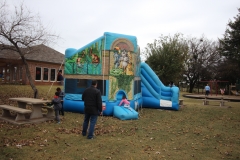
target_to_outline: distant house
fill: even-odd
[[[39,45],[32,48],[31,52],[25,52],[26,54],[24,55],[27,61],[31,75],[35,85],[45,85],[54,84],[59,85],[60,83],[61,82],[57,81],[58,72],[61,71],[63,75],[64,67],[63,61],[64,59],[64,54],[61,53],[55,50],[44,45]],[[8,83],[13,84],[11,83],[20,84],[29,84],[29,81],[26,74],[26,70],[22,60],[19,54],[19,53],[13,51],[7,50],[0,50],[0,74],[2,74],[2,78],[0,76],[0,80],[3,79],[0,83]]]

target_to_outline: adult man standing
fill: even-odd
[[[210,88],[208,84],[205,86],[205,96],[208,96],[210,92]]]
[[[64,79],[62,75],[62,71],[60,71],[58,72],[57,81],[60,81],[61,83],[62,86],[63,84]]]
[[[84,107],[85,105],[84,111],[85,113],[83,125],[82,135],[85,136],[87,135],[87,139],[92,139],[95,137],[93,136],[95,127],[99,113],[102,114],[102,105],[101,92],[96,88],[97,86],[97,80],[92,80],[92,82],[91,86],[84,91],[82,95],[82,99],[84,102]],[[90,121],[90,125],[88,129],[88,127]],[[88,131],[88,136],[87,133],[87,129]]]

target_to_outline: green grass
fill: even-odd
[[[107,116],[99,117],[95,132],[97,138],[93,140],[89,140],[81,136],[81,132],[83,119],[83,114],[66,112],[61,124],[57,124],[53,121],[37,124],[19,125],[15,125],[0,121],[0,159],[28,160],[29,159],[73,160],[77,159],[84,160],[108,159],[125,160],[155,160],[159,159],[176,160],[185,160],[190,159],[205,160],[228,159],[240,159],[240,109],[239,102],[228,102],[229,107],[219,107],[217,103],[209,106],[203,106],[201,100],[186,98],[184,96],[184,107],[177,111],[142,108],[139,112],[140,116],[138,120],[132,120],[122,121],[116,118]],[[9,104],[8,97],[25,96],[32,97],[33,93],[29,86],[6,85],[0,85],[0,91],[1,103]],[[46,96],[50,86],[38,86],[40,98]],[[56,85],[51,90],[48,98],[51,98],[55,91]]]

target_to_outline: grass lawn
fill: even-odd
[[[125,160],[156,160],[160,159],[173,160],[186,160],[190,159],[203,160],[234,159],[232,160],[240,159],[240,102],[228,102],[227,105],[232,107],[219,107],[218,103],[207,106],[202,106],[202,101],[184,97],[184,107],[177,111],[144,108],[138,111],[140,116],[138,120],[132,120],[122,121],[116,118],[107,116],[99,117],[95,131],[96,139],[89,140],[81,136],[83,118],[83,114],[66,112],[61,124],[50,121],[38,124],[14,125],[0,120],[0,159],[3,160],[32,160],[37,160],[41,159],[48,160],[94,160],[98,159],[102,160],[106,159]],[[33,97],[33,92],[29,86],[11,85],[0,85],[0,104],[8,104],[8,98],[13,97]],[[46,97],[49,90],[49,86],[37,86],[40,97]],[[54,94],[56,86],[54,85],[47,96],[49,100]]]

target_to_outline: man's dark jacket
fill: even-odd
[[[100,111],[101,113],[102,111],[102,105],[101,92],[93,86],[92,86],[88,88],[83,92],[82,99],[84,102],[84,107],[85,105],[84,111],[85,113],[93,115],[98,115]]]

